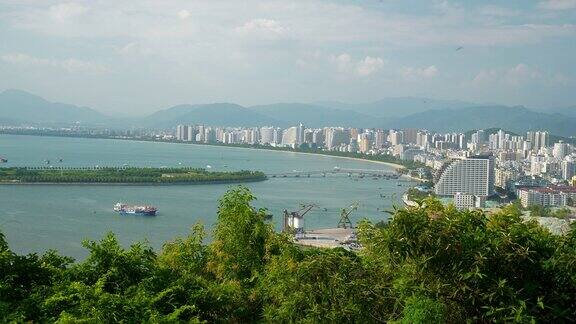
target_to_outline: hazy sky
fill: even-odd
[[[155,1],[94,0],[88,1],[0,0],[0,89],[16,88],[33,92],[51,100],[86,105],[108,113],[141,114],[183,103],[232,102],[248,105],[261,103],[330,100],[364,102],[392,96],[424,96],[438,98],[525,105],[533,107],[576,105],[576,0],[439,1],[387,0],[361,1],[274,0],[256,1],[249,0]]]

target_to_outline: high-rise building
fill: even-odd
[[[358,137],[359,138],[358,143],[359,151],[362,153],[367,153],[370,149],[370,141],[369,134],[365,133],[361,134],[359,134]]]
[[[299,127],[292,127],[285,129],[282,133],[282,144],[283,146],[287,146],[296,147],[298,144],[298,133]]]
[[[349,131],[350,134],[350,138],[357,139],[360,132],[359,129],[355,128],[350,128]]]
[[[326,128],[325,137],[326,148],[329,150],[332,150],[342,144],[348,144],[350,141],[350,133],[342,128],[335,128],[329,127],[331,128]]]
[[[459,159],[453,160],[445,165],[440,171],[438,179],[434,189],[436,194],[442,196],[452,196],[457,193],[468,194],[479,196],[491,196],[494,192],[494,160],[492,156],[474,156],[463,159]]]
[[[198,133],[196,135],[196,141],[199,142],[205,142],[205,126],[201,125],[202,126],[198,126]]]
[[[560,142],[554,144],[553,149],[553,156],[556,158],[560,159],[564,159],[568,153],[568,144],[563,142],[564,141],[558,141]]]
[[[195,130],[193,126],[188,126],[187,129],[187,136],[186,140],[190,142],[195,140]]]
[[[300,145],[304,143],[305,141],[305,128],[303,124],[301,123],[295,128],[297,128],[296,132],[296,145]]]
[[[549,142],[549,133],[546,131],[530,131],[528,132],[527,133],[527,141],[531,142],[531,144],[532,150],[537,151],[541,148],[546,147],[548,146]]]
[[[398,145],[403,143],[403,134],[401,131],[397,131],[391,130],[389,136],[389,142],[393,145]]]
[[[319,147],[325,145],[324,132],[323,130],[317,129],[315,130],[314,131],[312,137],[312,143]]]
[[[271,144],[275,143],[274,140],[274,130],[276,130],[272,127],[261,127],[260,132],[260,143],[263,144]]]
[[[384,143],[386,142],[386,136],[385,132],[381,130],[377,130],[375,133],[375,147],[378,149],[380,149],[384,147]]]
[[[425,131],[419,131],[417,134],[416,144],[421,147],[426,148],[429,144],[430,139],[430,135]]]
[[[216,132],[213,128],[209,127],[210,128],[205,128],[205,132],[204,141],[206,143],[212,143],[216,142]]]
[[[477,144],[481,144],[485,142],[486,140],[486,136],[484,130],[478,130],[477,132],[473,133],[471,138],[471,142]]]
[[[497,137],[498,143],[497,148],[500,149],[505,149],[505,144],[506,136],[505,132],[501,129],[497,132]]]
[[[570,180],[575,174],[575,164],[573,160],[565,160],[561,162],[561,167],[562,179],[565,180]]]
[[[181,125],[177,125],[176,130],[176,139],[180,141],[183,141],[185,136],[185,127],[187,126]]]
[[[282,136],[283,132],[282,129],[278,128],[274,128],[274,137],[273,141],[275,145],[283,143],[282,142]]]
[[[413,144],[417,144],[417,139],[418,129],[410,128],[409,129],[405,129],[401,132],[403,132],[403,143]]]

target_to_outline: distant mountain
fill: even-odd
[[[278,121],[236,104],[226,103],[217,103],[213,104],[209,104],[189,105],[187,104],[175,106],[164,110],[159,111],[141,120],[146,126],[153,127],[173,127],[178,124],[203,124],[217,126],[252,126],[275,125],[280,123]]]
[[[107,117],[96,111],[89,108],[59,103],[50,102],[40,97],[21,90],[6,90],[0,94],[0,123],[13,125],[18,124],[50,124],[71,123],[80,122],[84,124],[96,124],[105,121]]]
[[[120,128],[135,127],[172,128],[179,124],[202,124],[216,126],[262,126],[266,125],[285,127],[294,126],[301,122],[308,127],[338,126],[366,128],[423,128],[435,131],[464,131],[475,129],[500,128],[521,134],[528,130],[549,130],[552,134],[568,137],[576,135],[576,107],[555,108],[544,110],[532,110],[521,106],[513,107],[498,105],[475,105],[467,102],[407,97],[383,99],[372,103],[356,104],[349,104],[334,102],[323,102],[314,104],[294,103],[283,103],[245,107],[231,103],[199,104],[195,105],[185,104],[172,107],[142,118],[111,118],[89,108],[67,104],[50,102],[38,96],[19,90],[6,90],[0,94],[0,125],[20,125],[24,124],[47,125],[68,125],[79,122],[85,125]]]
[[[472,129],[499,128],[509,130],[513,132],[522,133],[529,130],[548,130],[554,134],[564,136],[571,136],[576,135],[576,118],[557,114],[551,114],[533,111],[521,106],[514,107],[502,106],[479,106],[457,109],[431,110],[396,119],[383,126],[387,127],[404,128],[423,128],[436,131],[444,131],[448,132],[455,131],[466,131]]]
[[[371,103],[351,104],[335,102],[319,102],[315,104],[323,106],[343,110],[348,110],[380,118],[394,118],[407,116],[412,114],[430,110],[455,109],[477,106],[477,104],[462,101],[448,100],[440,100],[427,98],[407,97],[394,97],[392,98],[385,98]]]
[[[541,110],[541,112],[554,113],[556,113],[570,117],[572,117],[576,118],[576,106],[573,106],[569,107],[564,107],[552,108],[544,110]]]
[[[377,124],[373,116],[362,114],[354,111],[337,109],[316,105],[297,103],[279,103],[274,104],[249,107],[249,109],[275,120],[281,121],[283,124],[278,126],[289,126],[296,125],[301,122],[305,124],[305,126],[310,127],[338,126],[359,127],[375,127]]]

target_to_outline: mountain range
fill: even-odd
[[[78,122],[95,124],[104,122],[109,118],[93,109],[67,104],[50,102],[40,97],[21,90],[6,90],[0,94],[0,124],[8,125],[23,124],[29,123],[51,125],[76,123]]]
[[[74,105],[50,102],[40,97],[21,90],[6,90],[0,94],[0,125],[59,125],[77,123],[85,125],[115,127],[128,127],[171,128],[178,124],[201,124],[223,126],[258,126],[271,125],[285,127],[296,125],[301,122],[310,127],[337,126],[371,128],[422,128],[434,131],[463,131],[496,127],[520,133],[529,130],[547,129],[554,134],[567,137],[576,135],[576,106],[572,107],[541,109],[531,109],[521,106],[509,106],[490,104],[477,104],[461,101],[441,100],[410,97],[387,98],[371,103],[352,104],[335,102],[297,103],[280,103],[247,107],[232,103],[194,104],[182,104],[158,111],[148,116],[128,119],[117,119],[104,115],[93,109]]]

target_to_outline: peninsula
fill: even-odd
[[[55,168],[37,167],[11,167],[9,168],[0,168],[0,184],[111,184],[155,185],[186,184],[237,183],[262,181],[267,179],[266,175],[259,171],[250,171],[214,172],[199,168],[163,168],[129,167],[117,168],[113,167],[95,168],[73,168],[59,167]]]

